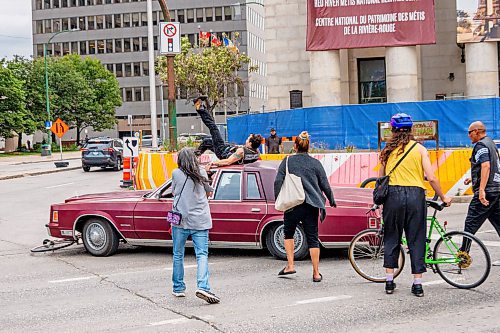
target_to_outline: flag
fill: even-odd
[[[212,37],[211,42],[213,47],[214,46],[218,47],[222,45],[222,42],[218,39],[217,35],[213,34],[212,33]]]
[[[210,32],[204,32],[200,30],[199,35],[199,43],[200,47],[208,46],[210,39]]]
[[[233,42],[228,38],[224,36],[223,39],[224,46],[228,47],[232,47],[233,46]]]

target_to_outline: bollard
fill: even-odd
[[[119,186],[125,189],[133,185],[135,189],[134,182],[136,166],[138,162],[138,157],[134,157],[132,161],[130,157],[124,157],[123,164],[123,176],[121,182],[123,183]],[[131,160],[133,163],[133,165],[131,165]]]

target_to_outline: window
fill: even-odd
[[[59,8],[60,6],[60,1],[58,0],[53,0],[53,8]]]
[[[102,15],[98,15],[97,17],[96,15],[96,29],[103,29],[104,27],[104,17]]]
[[[130,27],[131,25],[131,20],[130,15],[129,13],[125,13],[124,15],[123,13],[123,27]]]
[[[115,42],[115,51],[116,53],[123,52],[123,49],[122,44],[123,44],[121,39],[116,39]]]
[[[76,7],[77,5],[77,0],[70,0],[71,6],[72,7]]]
[[[87,30],[85,17],[79,17],[78,21],[79,25],[79,29],[82,30]]]
[[[43,57],[44,55],[44,49],[43,44],[37,44],[37,56],[39,57]]]
[[[63,44],[62,42],[63,54],[64,55],[66,55],[70,53],[70,49],[69,48],[70,46],[68,42],[64,42]]]
[[[177,21],[181,23],[186,23],[185,18],[185,13],[183,9],[179,10],[177,10]]]
[[[54,55],[57,56],[61,56],[62,51],[61,46],[61,44],[59,43],[55,43],[53,44],[54,50]]]
[[[142,64],[143,76],[149,76],[149,67],[148,62],[143,62]],[[149,94],[148,95],[149,97]]]
[[[115,14],[114,17],[114,28],[121,28],[122,26],[122,21],[121,14]]]
[[[106,64],[106,67],[109,72],[113,73],[113,64]]]
[[[149,87],[143,87],[143,98],[144,96],[143,100],[145,101],[149,101],[150,99],[150,92]]]
[[[141,16],[141,25],[143,26],[147,26],[147,14],[148,13],[144,12],[140,14]],[[153,17],[156,17],[156,12],[154,12],[153,15]]]
[[[133,51],[135,52],[139,52],[140,50],[140,39],[137,37],[132,39],[133,43]]]
[[[369,103],[378,103],[387,101],[386,89],[385,58],[371,58],[369,59],[358,59],[358,88],[359,102],[360,104]]]
[[[84,5],[85,7],[85,0],[79,0],[78,3],[78,5],[83,7]]]
[[[194,18],[194,9],[187,9],[187,23],[193,23],[195,21]]]
[[[204,20],[203,12],[203,8],[197,8],[199,9],[195,9],[196,13],[196,22],[203,22]]]
[[[112,0],[105,0],[105,4],[112,4]]]
[[[187,36],[191,45],[195,45],[196,41],[195,40],[195,34],[188,34]]]
[[[224,9],[224,19],[227,20],[232,20],[232,10],[230,6],[225,6]]]
[[[105,22],[105,28],[108,29],[112,29],[113,27],[112,17],[114,16],[110,15],[106,15],[104,16]]]
[[[257,175],[253,173],[248,173],[247,176],[247,189],[246,198],[249,199],[261,199],[261,196],[257,180]]]
[[[85,41],[80,41],[80,55],[86,55],[87,53],[87,42]]]
[[[36,0],[36,8],[37,10],[41,10],[43,6],[43,4],[42,0]]]
[[[77,17],[73,17],[71,18],[70,19],[70,29],[73,30],[78,29],[78,19]]]
[[[113,40],[106,40],[106,53],[113,53]]]
[[[158,25],[158,12],[154,12],[153,15],[153,25]],[[162,16],[162,12],[160,12],[160,16]],[[160,20],[162,20],[161,18]]]
[[[222,21],[222,7],[216,7],[215,10],[215,21]]]
[[[141,88],[134,88],[135,101],[142,101],[142,93]]]
[[[99,54],[103,54],[105,51],[105,41],[103,40],[98,40],[97,43],[97,49]]]
[[[61,26],[62,28],[62,24],[60,19],[53,19],[53,31],[56,32],[62,31]]]
[[[154,50],[158,50],[158,37],[156,36],[153,37],[154,46]]]
[[[125,77],[131,77],[132,75],[132,68],[131,63],[125,63],[124,66]]]
[[[96,5],[95,4],[94,0],[87,0],[87,4],[85,5],[90,6]]]
[[[241,173],[237,172],[222,172],[219,180],[214,199],[217,200],[240,200],[240,193]]]
[[[96,42],[92,40],[93,41],[89,41],[89,54],[95,54],[96,52]]]
[[[69,23],[70,19],[68,18],[63,18],[62,21],[62,30],[69,30]]]
[[[239,97],[243,97],[244,95],[244,88],[243,83],[238,83],[237,85],[237,89],[238,95]]]
[[[78,42],[71,42],[71,53],[76,54],[78,54],[79,48]]]
[[[43,27],[44,29],[43,21],[41,20],[37,20],[36,23],[36,33],[39,34],[43,34]]]
[[[116,72],[115,72],[117,77],[123,77],[123,64],[119,63],[120,64],[116,64]]]
[[[148,51],[148,38],[146,37],[142,37],[142,51]]]
[[[52,31],[52,29],[51,20],[44,20],[45,29],[45,33],[51,33]]]
[[[124,52],[131,52],[131,45],[130,40],[131,39],[127,38],[125,39],[124,40]]]
[[[61,0],[61,7],[64,8],[68,7],[69,5],[69,4],[68,0]]]
[[[88,30],[94,30],[95,28],[95,16],[88,16],[87,19],[88,26]]]
[[[124,89],[125,93],[125,101],[128,102],[132,102],[133,100],[132,96],[133,96],[132,92],[132,88],[126,88]]]
[[[44,0],[44,9],[49,9],[51,8],[50,4],[50,0]]]
[[[139,13],[133,13],[132,16],[132,27],[138,27],[140,26]]]
[[[134,76],[141,76],[141,72],[140,63],[134,63],[133,66],[134,72]]]
[[[96,0],[96,5],[102,5],[103,4],[103,0]]]
[[[205,13],[206,21],[209,22],[213,21],[213,8],[205,8]]]

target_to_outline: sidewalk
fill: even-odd
[[[81,151],[75,151],[73,152],[63,152],[63,160],[69,162],[69,166],[64,168],[56,168],[54,162],[60,160],[60,153],[56,153],[50,156],[30,155],[24,155],[8,157],[0,157],[0,180],[10,179],[43,174],[73,170],[81,168]]]

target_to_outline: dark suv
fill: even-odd
[[[99,167],[104,168],[109,167],[113,167],[115,171],[121,170],[123,158],[122,156],[123,152],[123,142],[119,139],[103,138],[89,139],[82,149],[82,167],[85,172],[89,172],[91,167]]]

